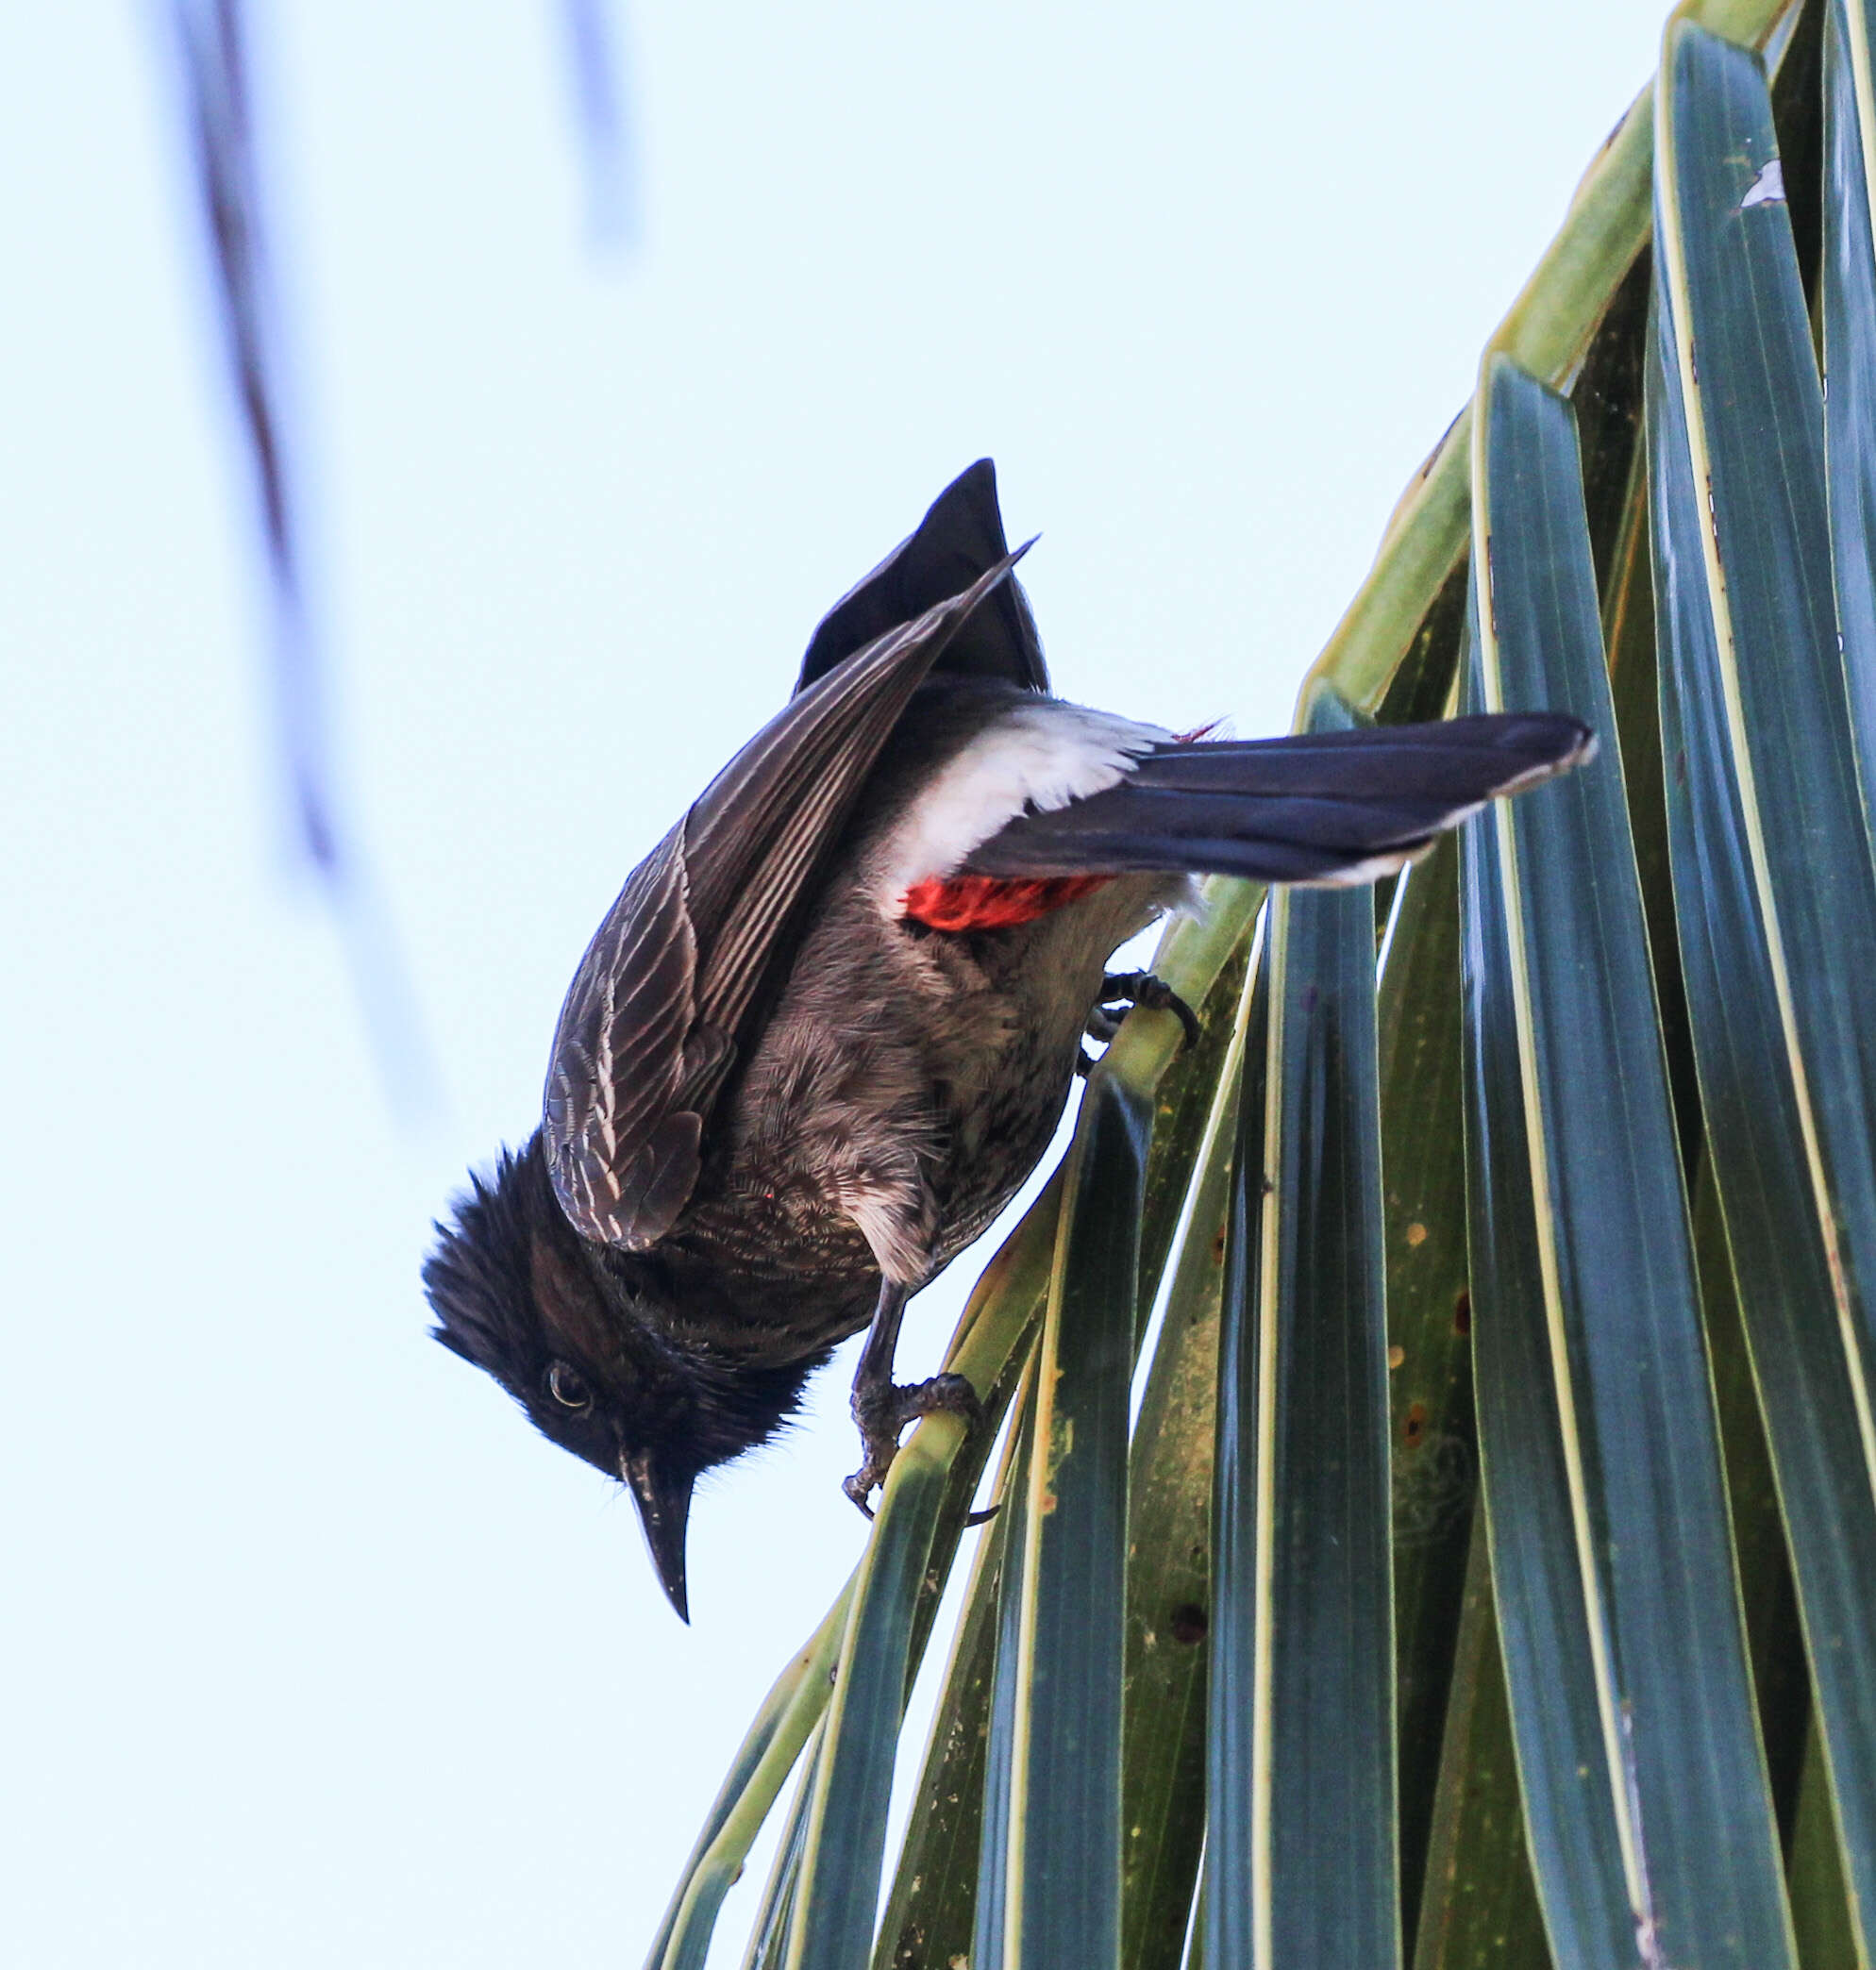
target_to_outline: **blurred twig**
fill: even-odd
[[[170,0],[185,120],[235,408],[250,460],[266,561],[271,619],[270,658],[276,737],[297,848],[323,884],[339,927],[372,1047],[393,1101],[407,1115],[434,1107],[436,1086],[405,971],[369,871],[340,820],[321,655],[309,607],[304,528],[288,441],[278,300],[269,259],[263,175],[259,156],[248,39],[240,0]]]
[[[623,79],[623,58],[611,0],[561,0],[565,42],[586,185],[589,232],[595,246],[626,249],[636,243],[637,215],[632,151]]]
[[[272,592],[276,703],[280,743],[301,844],[316,869],[334,874],[342,860],[334,812],[323,691],[307,614],[299,520],[289,474],[282,424],[276,303],[269,272],[245,34],[239,0],[172,0],[191,140],[237,410],[251,456]]]

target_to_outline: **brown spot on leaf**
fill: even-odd
[[[1415,1248],[1425,1242],[1428,1235],[1427,1227],[1421,1223],[1416,1221],[1409,1224],[1404,1234],[1409,1248]]]
[[[1427,1418],[1426,1406],[1423,1402],[1415,1402],[1409,1406],[1403,1425],[1403,1439],[1406,1446],[1411,1449],[1417,1446],[1425,1434]]]
[[[1457,1294],[1454,1304],[1453,1322],[1455,1331],[1462,1335],[1468,1335],[1471,1327],[1471,1304],[1468,1289],[1463,1288]]]
[[[1175,1641],[1188,1645],[1197,1644],[1205,1638],[1209,1625],[1206,1611],[1196,1603],[1183,1603],[1173,1609],[1168,1619],[1168,1630]]]

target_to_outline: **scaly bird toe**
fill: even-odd
[[[1181,1021],[1186,1049],[1197,1045],[1200,1037],[1200,1026],[1195,1011],[1184,999],[1152,973],[1143,971],[1108,975],[1103,978],[1096,1017],[1114,1006],[1170,1011]],[[1091,1016],[1090,1032],[1095,1032]]]
[[[843,1491],[865,1517],[872,1518],[871,1492],[883,1485],[898,1449],[900,1433],[912,1423],[932,1413],[956,1413],[973,1427],[983,1419],[981,1404],[966,1377],[946,1372],[912,1385],[885,1384],[876,1388],[855,1388],[851,1407],[865,1456],[862,1467],[843,1481]]]

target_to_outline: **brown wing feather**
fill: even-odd
[[[743,748],[629,879],[587,949],[561,1011],[544,1094],[544,1139],[557,1198],[576,1230],[594,1241],[642,1251],[668,1233],[697,1180],[703,1127],[742,1046],[796,912],[819,875],[861,789],[914,691],[972,611],[1003,582],[1026,548],[1005,557],[963,591],[887,633],[801,692]]]
[[[564,1002],[550,1059],[544,1103],[544,1141],[557,1196],[569,1220],[587,1236],[634,1248],[645,1240],[641,1200],[664,1195],[672,1184],[652,1182],[646,1154],[661,1150],[663,1166],[683,1156],[684,1141],[660,1132],[660,1124],[676,1110],[687,1036],[695,1023],[695,938],[688,907],[680,824],[632,874],[584,953]],[[695,1141],[689,1144],[695,1179]]]

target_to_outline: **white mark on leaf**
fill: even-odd
[[[1757,205],[1786,201],[1781,159],[1774,158],[1763,167],[1743,197],[1740,208],[1742,211]]]

